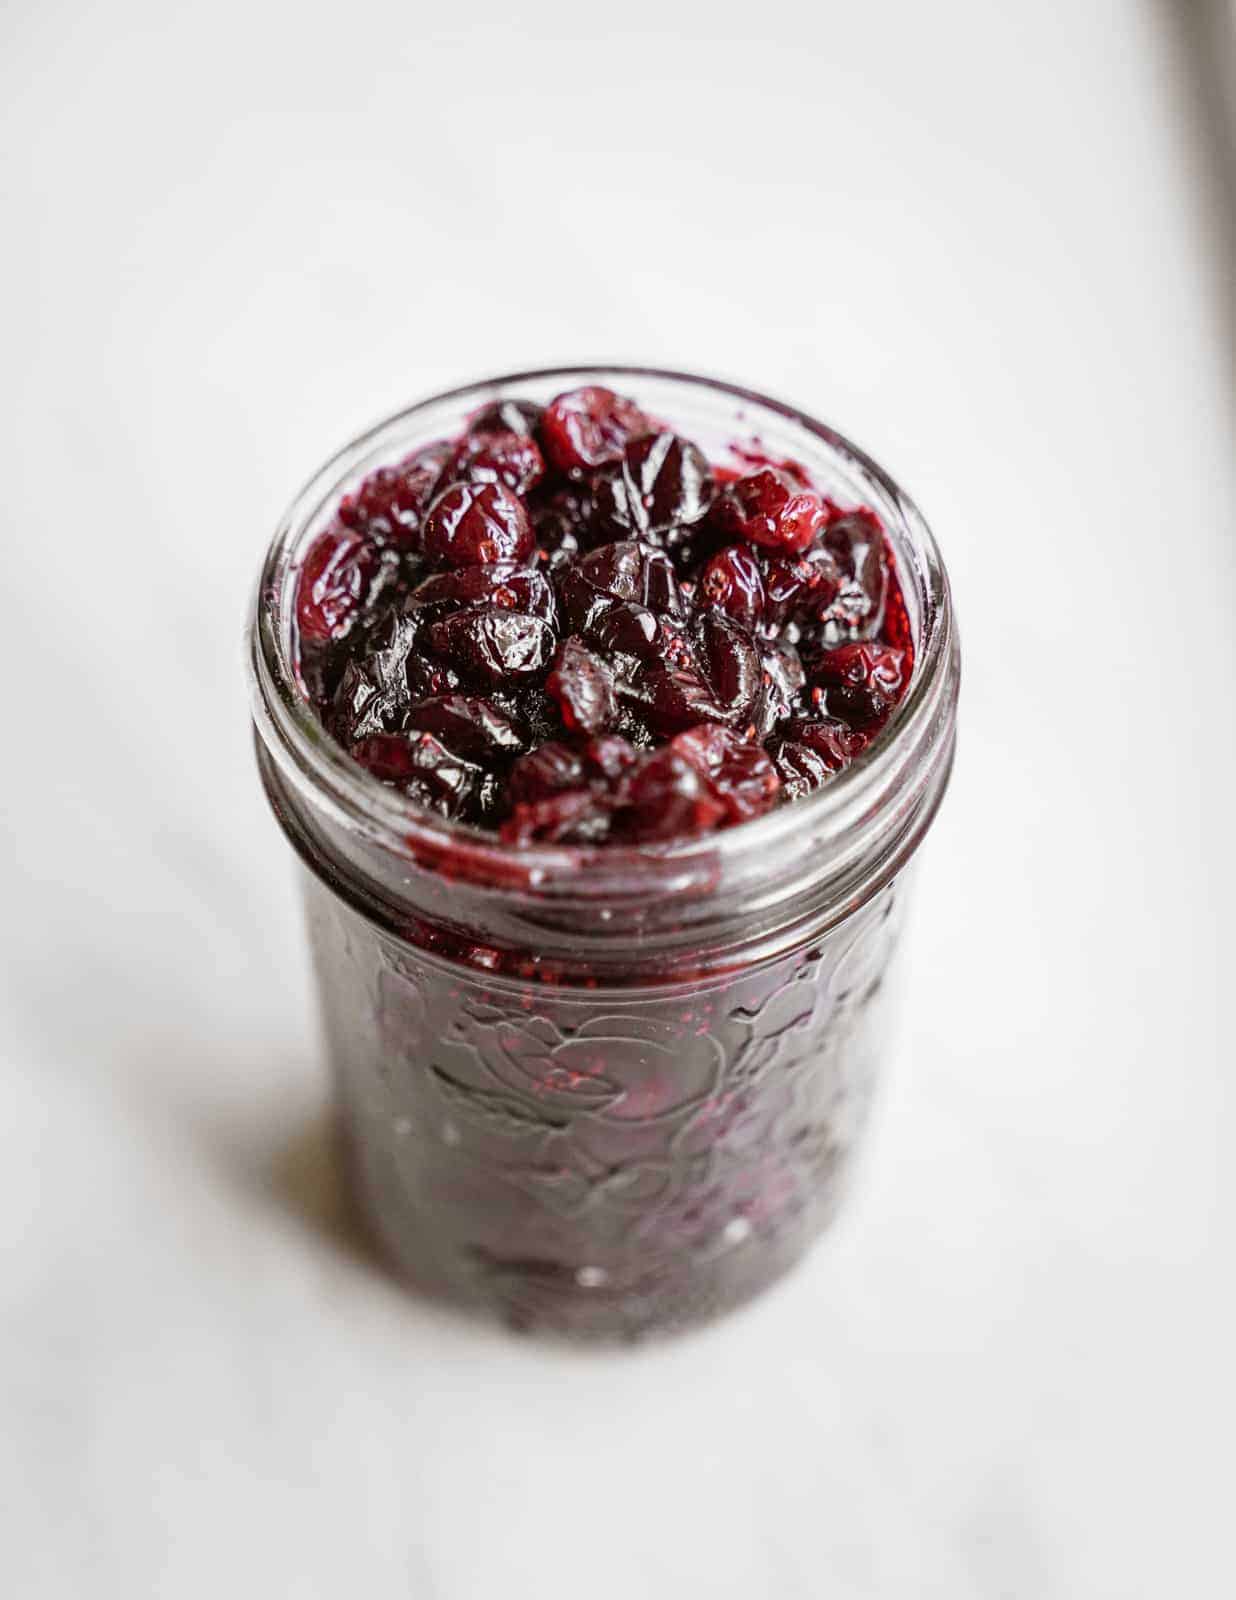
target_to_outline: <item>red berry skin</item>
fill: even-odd
[[[867,730],[882,722],[891,712],[901,697],[906,681],[906,659],[902,651],[872,643],[849,643],[826,652],[814,663],[811,676],[814,684],[825,691],[829,713],[840,717],[853,728]]]
[[[454,482],[499,483],[517,495],[524,495],[540,481],[546,471],[542,455],[534,439],[509,429],[485,433],[473,432],[462,438],[443,469],[440,482],[443,487]]]
[[[376,545],[363,535],[336,526],[319,535],[307,553],[297,582],[296,617],[301,640],[320,644],[337,642],[345,637],[366,603],[381,563],[381,555]]]
[[[438,565],[455,567],[523,560],[534,547],[534,532],[520,498],[500,483],[460,483],[449,486],[435,499],[428,512],[421,533],[421,549],[428,560]]]
[[[726,728],[702,724],[677,736],[670,746],[692,764],[705,780],[728,822],[741,822],[762,814],[775,804],[781,787],[779,778],[768,755],[761,746],[740,737]]]
[[[613,672],[607,664],[591,652],[578,638],[566,639],[560,648],[552,671],[546,683],[546,689],[557,703],[564,725],[570,732],[595,735],[611,730],[617,721],[618,711]]]
[[[541,440],[547,460],[561,472],[569,474],[588,470],[621,458],[629,441],[651,431],[650,422],[636,404],[603,387],[589,386],[563,394],[550,403],[541,418]]]
[[[463,567],[430,575],[413,590],[411,598],[416,606],[454,608],[486,603],[539,616],[552,626],[556,624],[557,606],[553,586],[543,571],[533,568],[522,568],[512,561]]]
[[[781,554],[802,552],[811,544],[828,520],[827,506],[819,495],[798,485],[782,470],[769,466],[744,475],[726,488],[716,503],[714,516],[719,526],[729,535]]]
[[[624,837],[634,842],[651,842],[695,835],[713,830],[726,815],[726,808],[696,764],[669,744],[649,754],[623,783],[622,808],[617,823]]]
[[[452,452],[449,443],[435,443],[414,453],[396,466],[379,468],[368,476],[355,491],[342,499],[338,512],[339,520],[346,526],[365,533],[372,540],[405,548],[415,547],[422,519],[440,481],[442,469]]]
[[[763,619],[765,604],[765,582],[759,563],[749,547],[740,544],[727,547],[713,556],[702,570],[696,589],[696,597],[699,602],[721,609],[744,627],[754,629]]]
[[[480,605],[452,614],[432,624],[427,632],[431,651],[466,677],[494,687],[540,679],[552,660],[555,640],[552,629],[542,619],[494,605]]]

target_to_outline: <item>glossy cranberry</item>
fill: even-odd
[[[839,720],[795,718],[786,723],[772,753],[773,762],[781,781],[786,798],[795,799],[813,791],[848,765],[861,750],[864,739]]]
[[[576,563],[574,571],[597,590],[619,600],[641,604],[656,614],[683,615],[684,609],[676,573],[672,564],[662,552],[637,541],[620,541],[603,546],[588,553]]]
[[[540,450],[533,437],[509,430],[473,432],[461,439],[443,468],[441,483],[443,487],[453,482],[498,483],[518,495],[524,495],[542,479],[545,469]]]
[[[358,489],[341,500],[338,511],[339,520],[346,526],[365,533],[372,540],[410,547],[415,544],[422,519],[452,451],[450,444],[436,443],[414,453],[397,466],[380,468],[365,479]]]
[[[481,775],[480,769],[458,757],[430,733],[407,736],[391,734],[376,735],[355,745],[350,752],[354,760],[383,781],[396,785],[411,797],[449,818],[462,817],[475,795]]]
[[[658,542],[670,529],[687,527],[699,522],[706,514],[713,499],[714,484],[707,458],[692,444],[667,431],[644,436],[627,446],[621,461],[599,469],[592,479],[593,523],[600,536],[611,540],[636,538]]]
[[[740,822],[759,815],[771,808],[776,801],[780,787],[780,780],[768,755],[760,745],[751,742],[722,727],[707,725],[695,727],[677,736],[669,747],[688,760],[704,778],[712,795],[723,808],[728,822]]]
[[[637,843],[679,838],[705,832],[719,825],[726,815],[726,806],[698,765],[671,744],[654,751],[634,769],[624,786],[623,807],[616,824],[625,837]]]
[[[894,708],[902,693],[905,679],[905,658],[902,651],[870,643],[850,643],[828,651],[813,664],[811,676],[814,684],[826,691],[827,710],[855,728],[866,729],[883,721]]]
[[[524,559],[534,547],[534,533],[520,498],[499,483],[464,483],[451,485],[435,499],[426,516],[421,535],[421,546],[426,558],[437,564],[456,567]]]
[[[548,741],[516,761],[511,771],[509,786],[511,797],[516,803],[532,803],[556,794],[582,787],[588,782],[584,756],[574,747],[558,741]]]
[[[540,433],[546,456],[560,472],[570,473],[597,467],[606,462],[619,459],[631,440],[650,430],[650,423],[636,404],[603,387],[589,386],[563,394],[550,403],[541,418]]]
[[[719,702],[742,724],[748,723],[754,714],[762,685],[762,664],[750,633],[725,613],[711,611],[701,619],[700,631],[710,679]]]
[[[486,761],[517,756],[528,750],[529,733],[520,723],[505,715],[490,700],[459,694],[441,694],[411,702],[401,716],[404,731],[418,730],[433,733],[456,753],[474,760]]]
[[[429,608],[435,613],[461,607],[488,604],[536,615],[551,626],[557,626],[557,604],[553,586],[546,574],[539,569],[519,567],[515,562],[498,562],[459,568],[429,576],[412,591],[411,601],[415,606]]]
[[[779,468],[761,467],[730,484],[718,498],[714,513],[719,525],[729,535],[781,553],[797,553],[809,546],[827,520],[827,508],[822,498],[812,490],[805,489]]]
[[[638,690],[639,712],[649,728],[664,739],[702,722],[726,723],[734,719],[732,712],[722,705],[702,671],[692,663],[674,666],[660,664],[649,667],[643,675]]]
[[[778,725],[801,710],[806,677],[802,661],[793,645],[777,640],[756,642],[761,666],[762,692],[756,714],[756,735],[762,740],[768,738]]]
[[[841,578],[837,594],[827,607],[818,608],[818,618],[824,626],[824,642],[830,644],[873,637],[882,625],[888,588],[888,566],[882,531],[877,520],[870,512],[863,511],[838,517],[830,523],[824,536],[825,546],[835,559]]]
[[[447,667],[424,656],[419,649],[417,621],[396,604],[366,631],[363,648],[347,659],[332,700],[328,723],[342,743],[351,745],[372,733],[396,731],[410,700],[458,687],[458,677]]]
[[[786,623],[804,619],[819,619],[833,603],[841,588],[842,578],[835,559],[828,550],[816,548],[803,555],[774,557],[768,561],[764,572],[765,598],[764,620],[771,627],[783,627]]]
[[[302,679],[331,734],[385,781],[450,817],[498,829],[511,844],[645,843],[730,825],[820,787],[857,758],[904,693],[913,662],[913,628],[878,517],[866,509],[844,511],[819,494],[798,465],[742,450],[743,469],[711,466],[692,443],[654,424],[632,401],[589,388],[560,397],[543,412],[526,402],[494,401],[457,437],[372,474],[341,506],[338,521],[309,548],[297,593]]]
[[[495,605],[481,605],[454,613],[434,623],[427,629],[430,650],[467,678],[494,685],[540,678],[552,661],[555,639],[553,631],[542,619]]]
[[[545,687],[559,706],[563,723],[569,732],[596,735],[612,729],[617,720],[618,711],[613,672],[609,666],[590,651],[577,637],[566,639],[560,647]]]
[[[590,788],[565,791],[536,801],[516,803],[507,821],[502,822],[500,833],[505,842],[521,846],[537,844],[585,845],[601,843],[611,831],[612,808]]]
[[[765,581],[759,562],[747,545],[731,545],[716,553],[703,568],[696,587],[697,602],[721,609],[746,628],[753,629],[763,620],[765,607]]]
[[[363,534],[336,527],[319,535],[308,551],[300,574],[297,591],[296,618],[302,640],[318,643],[337,642],[346,636],[365,606],[383,563],[379,548]]]
[[[468,430],[470,434],[490,434],[500,432],[510,432],[526,437],[533,437],[538,429],[543,413],[543,408],[533,402],[507,399],[495,401],[478,412],[471,420]]]

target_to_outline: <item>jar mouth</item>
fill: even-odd
[[[308,481],[284,513],[266,555],[250,614],[247,649],[253,716],[260,741],[286,781],[313,792],[315,805],[343,824],[411,861],[481,885],[553,893],[557,886],[575,897],[605,896],[653,876],[661,893],[730,878],[737,862],[798,857],[803,837],[839,844],[881,808],[935,738],[942,717],[946,720],[949,756],[958,672],[957,643],[948,578],[932,534],[913,502],[876,461],[832,427],[773,397],[721,379],[651,367],[613,365],[556,367],[499,375],[442,392],[385,418],[339,449]],[[901,577],[918,597],[915,657],[910,686],[885,726],[853,763],[811,794],[715,833],[638,845],[534,845],[511,847],[491,831],[443,817],[383,784],[350,758],[319,721],[296,672],[291,621],[297,568],[308,538],[351,482],[397,453],[400,439],[422,419],[470,410],[520,387],[656,383],[732,405],[736,428],[774,421],[835,457],[876,490]]]

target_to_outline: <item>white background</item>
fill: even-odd
[[[1234,587],[1232,204],[1214,113],[1216,45],[1198,46],[1206,4],[1054,3],[462,5],[20,4],[0,18],[2,578],[4,927],[0,1149],[0,1590],[15,1597],[487,1597],[1208,1597],[1231,1593],[1233,1262],[1231,1043]],[[489,371],[604,357],[719,372],[792,399],[841,425],[905,482],[935,526],[954,576],[966,650],[961,759],[921,874],[906,1024],[857,1197],[835,1235],[791,1281],[728,1323],[660,1349],[573,1355],[467,1325],[404,1296],[351,1240],[333,1183],[291,862],[253,777],[239,639],[249,580],[281,506],[323,456],[382,411]]]

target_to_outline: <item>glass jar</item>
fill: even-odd
[[[525,1327],[613,1337],[677,1328],[739,1303],[784,1272],[822,1231],[841,1199],[885,1047],[909,865],[943,795],[951,766],[959,666],[947,578],[923,518],[884,472],[833,430],[773,400],[711,379],[617,367],[502,376],[439,396],[387,420],[345,448],[311,480],[280,524],[261,575],[250,638],[258,765],[274,812],[302,861],[309,930],[349,1167],[362,1208],[389,1255],[413,1284]],[[356,767],[322,729],[297,680],[291,619],[299,561],[343,494],[377,466],[461,429],[468,415],[497,396],[538,400],[592,382],[623,390],[723,462],[735,442],[758,438],[768,456],[798,460],[838,503],[870,505],[884,521],[917,640],[911,684],[893,718],[856,763],[808,797],[730,830],[665,845],[510,848],[494,835],[432,815]]]

